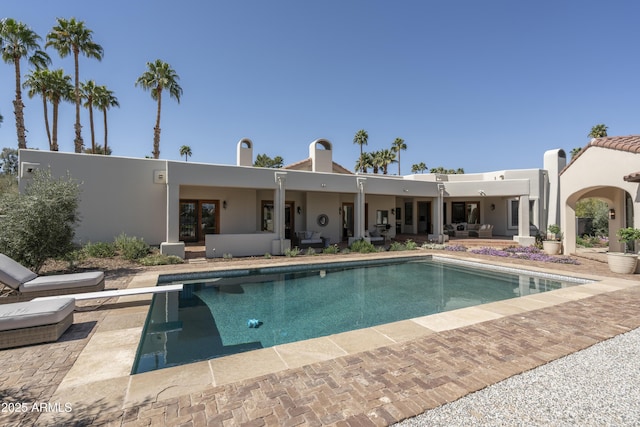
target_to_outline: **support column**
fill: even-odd
[[[443,205],[444,201],[445,184],[438,184],[438,205],[436,211],[437,212],[436,225],[434,230],[434,234],[438,235],[438,243],[444,243],[444,209]]]
[[[359,177],[356,180],[357,188],[356,199],[355,197],[356,202],[354,208],[354,238],[357,240],[365,238],[365,193],[364,186],[367,178]]]
[[[535,244],[535,237],[530,237],[530,229],[529,200],[530,200],[528,195],[522,195],[519,197],[518,218],[518,236],[516,236],[518,241],[521,246],[530,246]]]
[[[179,185],[167,182],[166,187],[166,237],[165,242],[162,242],[160,246],[160,253],[167,255],[175,255],[183,259],[185,258],[184,242],[179,241],[179,229],[180,189]]]
[[[285,212],[286,172],[276,172],[275,177],[276,187],[274,197],[274,231],[276,239],[272,245],[272,252],[279,255],[283,254],[286,250],[290,248],[290,240],[285,239]]]

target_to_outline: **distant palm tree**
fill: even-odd
[[[96,154],[95,132],[93,116],[93,108],[96,104],[96,101],[95,101],[98,90],[94,80],[89,80],[86,82],[81,84],[81,96],[85,101],[83,106],[89,110],[90,127],[91,137],[91,154]]]
[[[75,105],[76,109],[75,134],[74,144],[76,153],[80,153],[84,144],[81,134],[80,111],[81,98],[79,74],[79,55],[82,53],[85,57],[94,58],[101,61],[104,52],[102,47],[93,41],[92,36],[92,30],[86,28],[83,21],[78,21],[74,18],[69,19],[57,18],[57,24],[47,36],[47,42],[45,47],[51,46],[58,51],[59,55],[63,58],[72,53],[74,59],[75,79]]]
[[[575,148],[574,148],[570,151],[571,159],[573,159],[582,149],[582,147],[577,147]]]
[[[598,138],[607,137],[607,131],[608,127],[606,125],[602,124],[598,124],[598,125],[593,126],[589,134],[588,133],[588,137],[593,138]]]
[[[360,155],[362,158],[363,152],[363,145],[367,145],[368,139],[368,134],[364,129],[360,129],[355,135],[353,141],[353,143],[358,144],[360,147]],[[361,171],[366,173],[366,169]]]
[[[157,101],[157,111],[156,124],[154,128],[154,148],[152,153],[154,158],[158,160],[160,152],[159,148],[160,142],[160,125],[161,109],[162,91],[165,89],[169,91],[170,97],[175,98],[179,104],[183,90],[178,83],[179,77],[169,64],[158,59],[154,62],[147,62],[148,69],[138,78],[135,85],[139,85],[145,90],[150,90],[152,99]]]
[[[44,68],[52,61],[47,53],[42,50],[38,42],[42,38],[23,23],[10,18],[0,20],[0,45],[3,61],[9,64],[13,64],[15,69],[15,92],[14,107],[18,144],[18,148],[26,148],[26,132],[24,120],[21,79],[20,62],[23,57],[28,57],[28,62],[38,68]]]
[[[192,156],[192,151],[190,147],[185,145],[183,145],[180,147],[180,151],[179,151],[181,156],[185,156],[185,161],[188,161],[188,157]]]
[[[97,87],[95,102],[96,107],[103,112],[104,138],[104,146],[102,149],[102,153],[98,154],[103,154],[107,155],[111,154],[111,151],[108,147],[107,141],[108,137],[107,112],[110,107],[118,107],[120,106],[117,99],[114,95],[113,91],[109,90],[106,86],[102,85]],[[96,146],[96,152],[98,153],[98,147],[100,146]]]
[[[398,159],[397,161],[398,165],[398,175],[401,175],[401,171],[400,158],[401,160],[400,152],[407,149],[407,145],[406,144],[402,138],[396,138],[392,144],[392,151],[396,153],[397,153]]]
[[[425,163],[423,162],[419,162],[421,163],[413,164],[411,169],[412,173],[423,173],[428,169]]]
[[[372,152],[371,155],[372,159],[373,173],[376,174],[384,167],[384,161],[383,155],[381,150],[377,150],[379,151]]]
[[[367,173],[368,169],[373,167],[373,163],[371,154],[364,152],[366,153],[362,153],[357,162],[356,161],[355,170],[356,172],[361,171],[359,172]]]
[[[386,175],[388,174],[388,168],[389,164],[396,162],[396,155],[394,151],[390,149],[384,149],[379,152],[382,162],[382,166],[383,174]]]

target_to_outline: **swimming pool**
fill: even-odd
[[[256,349],[378,325],[530,294],[548,291],[590,281],[581,279],[538,273],[525,274],[520,270],[463,261],[453,261],[440,258],[411,257],[404,258],[224,271],[181,275],[161,276],[159,284],[181,282],[186,283],[182,292],[155,295],[147,318],[132,373],[139,373],[223,356]]]

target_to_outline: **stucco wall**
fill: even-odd
[[[81,222],[76,231],[76,240],[81,243],[103,241],[113,241],[114,237],[122,233],[142,238],[152,245],[160,244],[165,238],[166,210],[166,185],[154,183],[154,171],[165,169],[165,162],[161,160],[120,158],[113,158],[96,155],[49,152],[33,150],[20,150],[20,162],[39,163],[41,168],[49,167],[54,177],[64,177],[70,170],[71,177],[81,181],[80,205]],[[20,183],[21,189],[28,183],[29,175],[26,171]]]

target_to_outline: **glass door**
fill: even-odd
[[[354,233],[354,203],[343,203],[342,208],[342,221],[343,225],[342,240],[347,241],[349,237],[353,237]]]
[[[206,234],[219,234],[219,201],[193,200],[180,200],[179,240],[183,241],[187,241],[191,242],[204,241]]]

